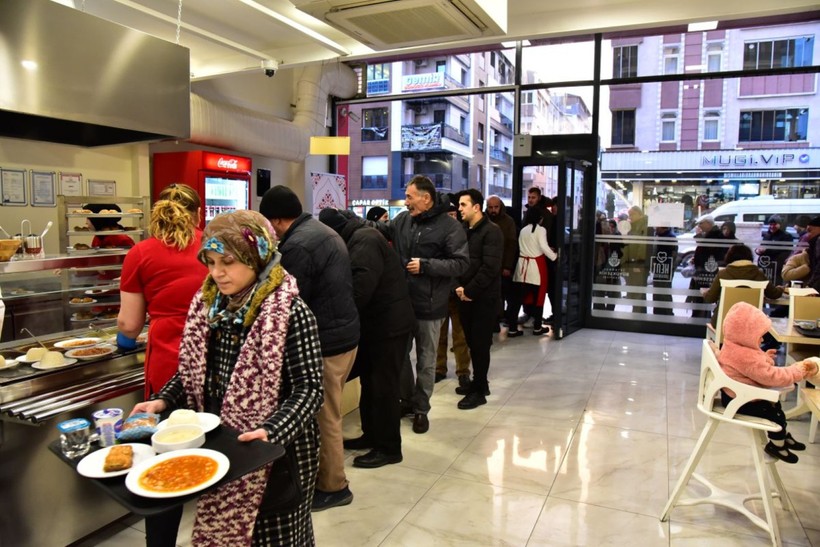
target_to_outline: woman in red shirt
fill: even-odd
[[[145,399],[160,390],[177,371],[179,345],[188,309],[195,293],[201,286],[208,272],[207,268],[197,259],[202,233],[197,227],[200,214],[201,201],[195,190],[184,184],[173,184],[163,189],[152,209],[150,224],[152,237],[139,243],[128,252],[124,261],[120,286],[121,306],[118,318],[118,344],[124,347],[135,346],[134,340],[140,333],[145,323],[147,311],[151,319],[149,329],[145,361]]]

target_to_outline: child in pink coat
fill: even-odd
[[[718,361],[725,373],[731,378],[742,383],[762,388],[786,387],[806,378],[817,374],[818,366],[811,360],[804,360],[787,367],[774,367],[774,357],[776,350],[761,351],[762,336],[771,329],[771,321],[762,311],[751,305],[743,302],[733,305],[725,317],[723,325],[724,343],[718,355]],[[790,451],[806,450],[805,444],[796,441],[786,430],[786,418],[779,402],[774,403],[762,400],[754,400],[740,407],[738,413],[763,418],[781,425],[781,430],[768,433],[769,442],[764,449],[767,454],[789,463],[797,463],[798,457]],[[736,395],[728,389],[721,392],[722,400],[725,407]]]

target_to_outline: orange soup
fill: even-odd
[[[187,455],[165,460],[151,467],[141,474],[138,484],[147,490],[158,492],[175,492],[187,490],[197,486],[211,479],[216,473],[219,464],[213,459],[207,456]]]

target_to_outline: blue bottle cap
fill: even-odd
[[[83,418],[74,418],[60,423],[56,426],[61,433],[68,433],[90,427],[90,422]]]

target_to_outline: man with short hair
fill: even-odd
[[[518,254],[518,229],[512,217],[507,214],[503,201],[497,195],[490,195],[486,201],[486,210],[487,216],[491,222],[500,228],[503,238],[503,249],[501,271],[501,297],[505,305],[504,314],[505,321],[514,331],[517,319],[517,311],[512,304],[514,297],[512,276],[515,270]]]
[[[342,430],[341,397],[343,388],[356,356],[360,330],[359,316],[354,302],[350,260],[345,244],[338,234],[312,217],[310,213],[303,212],[301,202],[289,187],[278,185],[271,188],[263,195],[259,212],[269,219],[279,239],[278,249],[282,256],[282,266],[296,278],[300,295],[316,318],[322,350],[324,401],[317,417],[320,431],[319,469],[312,509],[318,511],[351,503],[353,498],[345,475]]]
[[[426,176],[416,175],[407,183],[405,205],[407,211],[402,212],[389,222],[370,223],[391,240],[405,268],[410,295],[417,321],[414,337],[416,348],[416,383],[412,391],[413,431],[418,434],[426,433],[429,429],[428,415],[435,381],[435,365],[437,344],[441,325],[447,314],[447,303],[453,280],[464,272],[469,266],[466,237],[462,228],[456,220],[447,215],[450,199],[436,192],[433,182]],[[408,377],[403,383],[406,397],[412,380]],[[409,373],[409,369],[402,372]]]
[[[469,268],[459,277],[460,285],[454,290],[460,301],[460,314],[473,364],[473,380],[466,389],[457,388],[456,392],[465,395],[458,403],[458,408],[466,410],[475,408],[486,403],[486,395],[489,391],[487,377],[490,364],[490,350],[497,309],[499,304],[501,264],[503,249],[503,236],[501,230],[482,213],[483,197],[477,189],[469,189],[459,193],[459,209],[467,236],[469,257]]]
[[[763,243],[754,252],[760,257],[758,260],[758,265],[768,272],[771,280],[774,285],[782,285],[782,267],[788,259],[792,251],[792,243],[794,239],[792,235],[782,229],[782,220],[780,216],[773,215],[767,220],[768,228],[767,232],[763,234]]]

